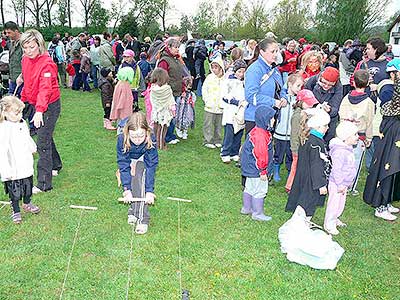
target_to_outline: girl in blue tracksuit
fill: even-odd
[[[134,112],[129,118],[123,130],[123,134],[118,135],[117,148],[117,159],[122,185],[124,190],[123,194],[124,198],[128,201],[133,198],[145,198],[145,201],[137,202],[132,202],[128,212],[128,223],[136,226],[135,232],[138,234],[143,234],[147,233],[150,217],[148,210],[148,205],[153,204],[155,196],[154,191],[155,174],[158,163],[158,155],[155,138],[151,133],[151,129],[146,120],[146,116],[141,112]]]
[[[241,166],[242,176],[246,177],[245,187],[243,193],[243,206],[241,210],[241,214],[251,214],[253,220],[262,221],[267,221],[271,220],[271,217],[264,215],[264,197],[266,196],[268,189],[267,169],[268,165],[268,146],[271,141],[271,134],[267,129],[276,111],[271,107],[265,105],[257,106],[255,113],[255,126],[248,134],[242,149],[241,162]]]

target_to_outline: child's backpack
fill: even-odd
[[[56,44],[51,43],[51,44],[48,50],[49,55],[56,64],[59,62],[56,52],[56,49],[58,45]]]

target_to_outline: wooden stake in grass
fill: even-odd
[[[70,265],[75,245],[77,240],[81,222],[82,216],[84,211],[87,210],[97,210],[97,207],[83,206],[74,205],[70,205],[71,210],[72,209],[80,209],[81,211],[74,237],[74,238],[70,254],[69,255],[66,271],[59,299],[61,300],[62,299],[66,283],[70,268]]]

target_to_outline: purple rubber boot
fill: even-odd
[[[270,221],[272,218],[270,216],[266,216],[264,213],[264,198],[254,198],[253,196],[252,201],[252,210],[253,208],[252,218],[253,220],[262,221]]]
[[[252,196],[249,194],[245,192],[243,192],[243,205],[241,209],[241,214],[248,215],[252,214]]]

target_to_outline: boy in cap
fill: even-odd
[[[98,84],[99,90],[100,88],[102,104],[104,112],[103,127],[108,130],[116,130],[116,128],[112,126],[112,123],[110,119],[111,107],[112,102],[113,98],[114,88],[114,81],[113,74],[110,68],[102,68],[100,72],[101,75]]]

